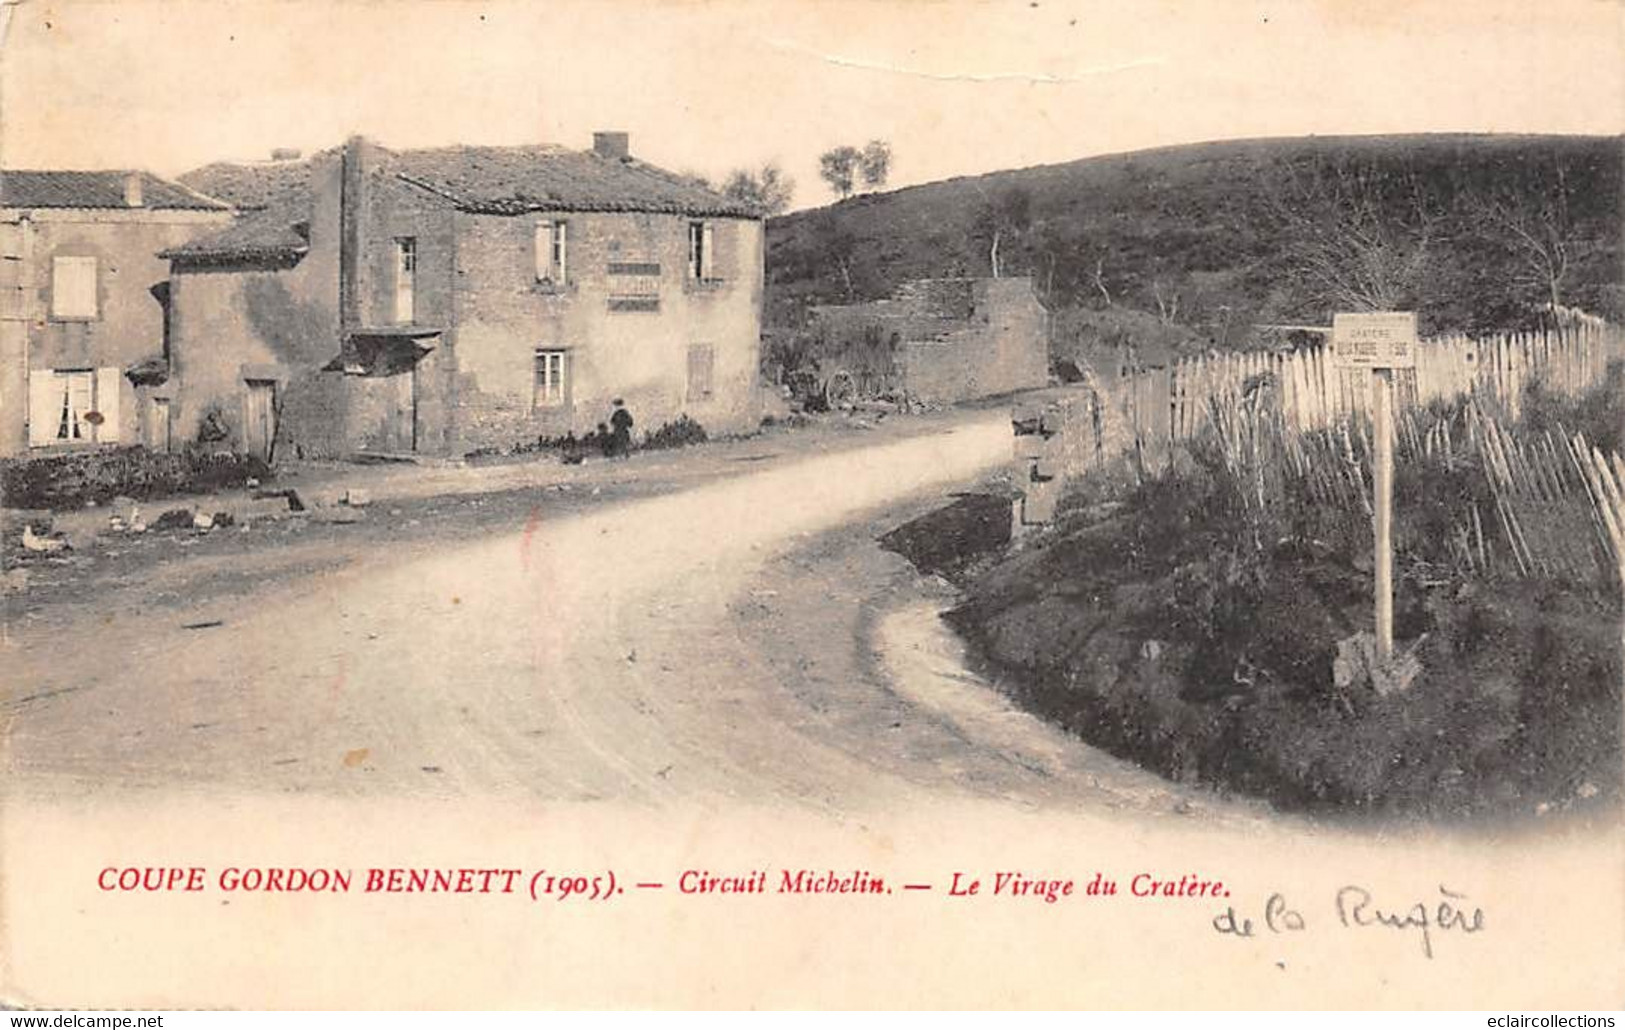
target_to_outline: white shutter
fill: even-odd
[[[30,372],[28,382],[29,397],[28,416],[29,429],[28,440],[30,446],[45,446],[54,443],[60,423],[63,403],[64,380],[59,380],[50,369],[35,369]]]
[[[701,249],[701,262],[700,277],[707,280],[714,278],[714,224],[705,222],[703,229],[703,235]]]
[[[541,221],[536,224],[534,236],[534,248],[535,276],[538,281],[548,281],[552,279],[552,242],[553,224],[549,221]]]
[[[101,368],[96,370],[96,392],[94,404],[104,420],[96,427],[95,438],[100,443],[118,443],[120,439],[120,409],[122,374],[118,368]]]
[[[65,318],[98,318],[97,277],[97,261],[96,257],[58,256],[53,259],[51,308],[53,316]]]

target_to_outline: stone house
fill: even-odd
[[[170,383],[168,365],[168,265],[157,253],[223,227],[233,217],[228,206],[180,184],[141,171],[0,170],[0,455],[139,443],[166,448],[171,438]]]
[[[231,202],[245,213],[232,226],[168,248],[179,432],[221,433],[244,450],[310,457],[366,452],[453,455],[593,429],[623,397],[645,431],[686,413],[714,432],[747,429],[759,421],[757,378],[763,269],[762,221],[757,211],[631,157],[625,133],[598,133],[591,151],[539,146],[390,150],[358,137],[330,151],[257,164],[213,164],[182,177],[188,185]]]
[[[950,403],[1044,386],[1048,380],[1048,316],[1029,278],[960,278],[907,281],[888,298],[860,304],[819,306],[811,309],[809,330],[821,373],[826,376],[841,368],[857,378],[860,394],[899,391],[918,401]]]

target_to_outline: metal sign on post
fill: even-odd
[[[1332,341],[1334,365],[1343,368],[1365,368],[1375,370],[1399,368],[1414,368],[1417,333],[1416,315],[1412,312],[1368,312],[1334,314]]]
[[[1393,650],[1393,567],[1392,530],[1393,459],[1392,454],[1393,418],[1392,372],[1393,368],[1414,368],[1417,331],[1415,312],[1336,313],[1333,320],[1332,355],[1334,366],[1345,369],[1367,369],[1371,372],[1374,457],[1373,486],[1376,649],[1379,660],[1390,660]]]

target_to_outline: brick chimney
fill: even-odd
[[[339,308],[341,327],[347,332],[364,325],[365,234],[370,204],[370,177],[376,161],[376,145],[358,135],[349,138],[342,148],[339,202],[340,237],[339,244],[340,273]]]
[[[271,150],[270,159],[274,162],[299,160],[302,156],[302,151],[297,148],[278,147]]]
[[[604,158],[624,161],[630,158],[628,133],[617,131],[599,131],[593,133],[593,149],[596,154]]]
[[[123,190],[125,206],[135,208],[143,206],[143,189],[142,174],[137,171],[126,173]]]

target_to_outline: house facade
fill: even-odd
[[[763,262],[762,222],[756,211],[630,157],[625,134],[600,133],[591,152],[548,146],[391,151],[361,138],[303,160],[201,168],[182,180],[246,209],[240,220],[218,232],[163,251],[170,264],[172,354],[181,393],[176,414],[181,432],[224,437],[244,450],[311,458],[365,452],[452,455],[592,430],[622,397],[644,430],[687,414],[715,432],[747,429],[759,420],[757,381]]]
[[[902,283],[889,298],[861,304],[818,306],[811,311],[810,328],[824,372],[845,364],[859,379],[873,384],[868,391],[900,390],[920,401],[951,403],[1042,386],[1048,382],[1048,314],[1038,298],[1030,277],[929,279]]]
[[[231,221],[230,207],[179,184],[144,172],[0,170],[0,455],[58,452],[78,448],[132,444],[167,447],[173,438],[167,357],[168,264],[157,253],[218,229]]]

